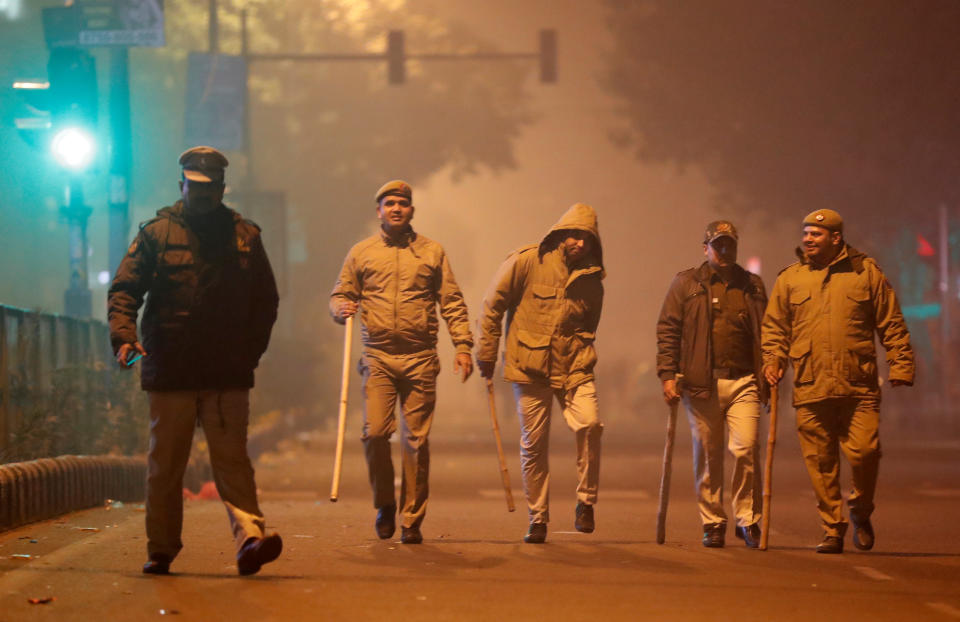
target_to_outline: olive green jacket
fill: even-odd
[[[914,377],[914,358],[909,335],[894,291],[874,260],[846,245],[828,267],[818,269],[802,258],[781,272],[774,285],[762,324],[762,346],[764,365],[778,364],[782,370],[788,358],[794,370],[794,406],[832,398],[880,396],[875,338],[876,334],[887,353],[890,379],[912,384]]]
[[[438,306],[457,352],[470,353],[473,343],[466,306],[444,250],[438,243],[410,230],[393,240],[381,232],[354,245],[348,253],[330,299],[330,312],[336,322],[345,323],[338,313],[339,302],[348,300],[359,303],[362,323],[362,341],[365,347],[393,354],[411,354],[435,349],[439,323],[436,311]]]
[[[509,255],[498,271],[483,300],[476,357],[478,361],[496,361],[503,318],[506,313],[506,333],[503,376],[505,380],[521,383],[544,383],[558,389],[568,390],[592,380],[597,357],[594,341],[602,307],[604,270],[596,214],[591,206],[577,203],[551,229],[540,244],[520,248]],[[593,251],[576,265],[568,268],[560,245],[565,230],[585,230],[594,237]]]

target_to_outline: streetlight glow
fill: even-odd
[[[77,127],[70,127],[57,132],[51,144],[54,157],[61,166],[75,171],[79,171],[87,167],[92,160],[94,152],[94,140],[90,133]]]

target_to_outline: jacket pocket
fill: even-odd
[[[596,364],[598,359],[594,343],[595,339],[595,333],[586,331],[576,331],[577,351],[572,365],[569,373],[580,372],[590,373]]]
[[[789,354],[794,370],[794,383],[798,385],[811,383],[814,379],[813,371],[811,361],[811,345],[809,339],[801,339],[793,343],[790,348]]]
[[[549,368],[549,362],[551,339],[550,335],[537,334],[518,328],[517,334],[516,366],[521,371],[528,374],[545,375]]]
[[[547,323],[547,320],[555,315],[558,295],[558,290],[554,287],[533,283],[530,288],[532,298],[534,305],[534,310],[537,315],[537,321],[541,323]]]
[[[847,378],[851,384],[872,386],[877,383],[877,369],[876,352],[873,343],[865,341],[854,345],[847,350]]]
[[[851,324],[860,325],[867,321],[871,316],[871,298],[869,290],[865,288],[862,289],[856,288],[846,292],[846,299],[847,309],[845,316],[851,319]]]

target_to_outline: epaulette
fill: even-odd
[[[789,269],[793,267],[802,263],[803,262],[797,261],[791,264],[790,264],[782,269],[778,272],[778,276],[779,276]]]
[[[262,232],[262,228],[255,222],[249,219],[244,218],[242,221],[247,224],[255,228],[258,232]]]
[[[141,230],[150,225],[156,222],[158,222],[167,218],[167,216],[156,216],[148,220],[144,221],[139,224],[139,229]]]

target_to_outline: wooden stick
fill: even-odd
[[[772,481],[773,459],[776,440],[777,416],[779,396],[778,391],[778,385],[773,385],[771,389],[769,410],[770,414],[767,447],[764,472],[762,507],[760,550],[767,550],[769,534],[770,512],[772,489]]]
[[[343,365],[338,420],[338,427],[334,469],[330,498],[330,502],[337,502],[339,494],[339,487],[341,475],[346,421],[346,413],[351,363],[350,362],[351,356],[353,316],[346,317],[345,328]]]
[[[515,511],[515,507],[510,484],[510,480],[503,450],[500,432],[496,412],[494,388],[492,379],[486,379],[489,407],[491,417],[493,433],[495,438],[503,485],[505,493],[507,506],[509,512]]]
[[[656,540],[658,544],[663,544],[665,540],[665,526],[672,469],[672,457],[676,428],[677,413],[679,403],[679,399],[669,404],[669,413],[659,493]]]

